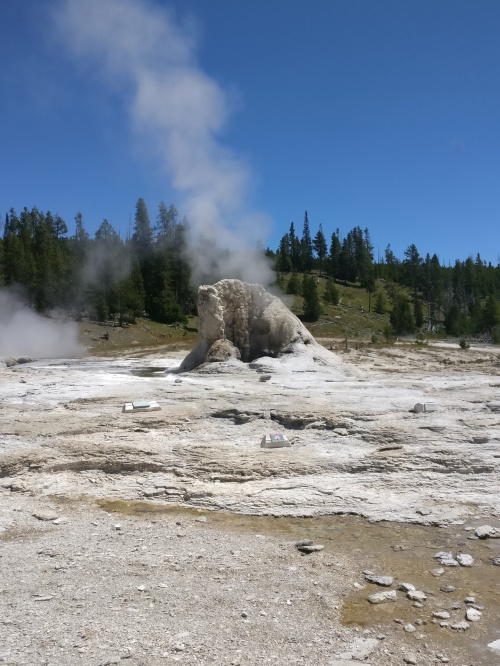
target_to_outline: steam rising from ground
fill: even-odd
[[[229,115],[229,96],[216,81],[202,71],[196,61],[196,32],[193,25],[181,25],[171,11],[145,0],[60,0],[55,18],[59,31],[72,53],[82,62],[96,65],[106,85],[114,88],[118,85],[129,111],[135,131],[149,137],[161,154],[165,166],[174,186],[185,198],[182,203],[192,227],[198,250],[193,258],[193,264],[201,274],[210,274],[214,263],[219,265],[218,276],[238,278],[270,284],[272,273],[263,254],[251,261],[237,261],[221,267],[221,252],[210,253],[209,249],[216,242],[219,247],[243,251],[255,248],[258,240],[265,238],[268,221],[264,214],[249,211],[245,204],[251,175],[245,163],[224,146],[217,138]]]
[[[70,358],[83,355],[85,348],[77,342],[77,336],[78,330],[75,322],[59,321],[42,317],[27,307],[14,292],[4,289],[0,291],[0,358],[10,357],[29,356],[36,358]]]

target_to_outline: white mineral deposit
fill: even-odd
[[[497,650],[500,608],[491,584],[497,572],[500,497],[498,405],[500,367],[497,348],[469,349],[466,356],[450,347],[370,346],[336,354],[326,350],[280,302],[259,286],[227,280],[200,290],[200,341],[192,353],[156,350],[113,357],[65,358],[6,365],[0,371],[0,615],[3,623],[0,663],[57,666],[115,663],[150,666],[180,661],[186,664],[329,664],[364,657],[373,666],[397,666],[414,654],[417,664],[433,663],[439,653],[455,664],[489,665]],[[263,436],[282,432],[292,446],[268,449],[260,445]],[[141,408],[122,414],[124,403],[160,405],[161,412]],[[466,609],[463,599],[471,593],[484,610]],[[413,406],[438,403],[440,410],[417,414]],[[137,373],[146,366],[168,372]],[[380,591],[381,583],[404,591]],[[294,547],[302,538],[313,548]]]

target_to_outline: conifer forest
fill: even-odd
[[[181,219],[175,206],[162,203],[152,224],[145,201],[141,198],[137,201],[133,228],[124,240],[105,218],[91,239],[80,212],[74,219],[74,235],[69,235],[67,223],[57,215],[26,208],[19,214],[13,209],[5,216],[0,244],[0,286],[17,289],[31,307],[41,313],[60,309],[76,319],[87,317],[99,321],[131,322],[145,314],[154,321],[186,323],[188,315],[196,315],[196,285],[192,275],[192,242],[188,219]],[[386,316],[393,334],[440,333],[456,337],[471,336],[500,344],[500,266],[484,262],[479,255],[458,259],[451,265],[441,265],[437,254],[421,256],[415,244],[408,245],[403,257],[397,257],[388,244],[382,257],[375,258],[369,230],[355,227],[343,236],[338,229],[326,234],[321,225],[311,232],[307,211],[300,232],[292,223],[276,249],[259,247],[256,251],[265,254],[275,271],[276,285],[283,292],[303,299],[303,316],[306,321],[318,320],[324,304],[336,306],[339,302],[339,285],[349,285],[369,293],[369,310]]]

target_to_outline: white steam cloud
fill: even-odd
[[[86,351],[84,347],[77,342],[78,327],[75,322],[51,319],[40,316],[23,303],[18,294],[6,289],[0,289],[0,358],[26,356],[37,358],[70,358],[82,356]]]
[[[81,62],[96,64],[106,84],[123,94],[135,131],[150,138],[160,153],[173,185],[183,198],[182,205],[186,212],[197,244],[201,249],[192,260],[200,275],[238,277],[250,282],[258,281],[269,284],[273,278],[265,257],[243,261],[235,256],[221,266],[221,253],[206,251],[215,241],[219,247],[243,252],[255,249],[257,241],[266,236],[268,221],[266,214],[249,211],[246,204],[251,175],[245,163],[223,145],[217,137],[229,117],[229,96],[216,81],[201,70],[196,61],[196,34],[192,26],[181,24],[169,10],[146,0],[60,0],[55,18],[58,29],[74,56]]]

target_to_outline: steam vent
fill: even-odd
[[[224,279],[213,285],[204,285],[199,287],[197,304],[199,319],[199,341],[197,346],[184,360],[180,367],[180,371],[189,371],[208,361],[223,361],[232,357],[247,362],[266,356],[275,358],[285,353],[293,353],[298,346],[306,345],[315,348],[322,357],[324,351],[296,316],[292,314],[280,299],[267,292],[262,285],[245,283],[235,279]]]

